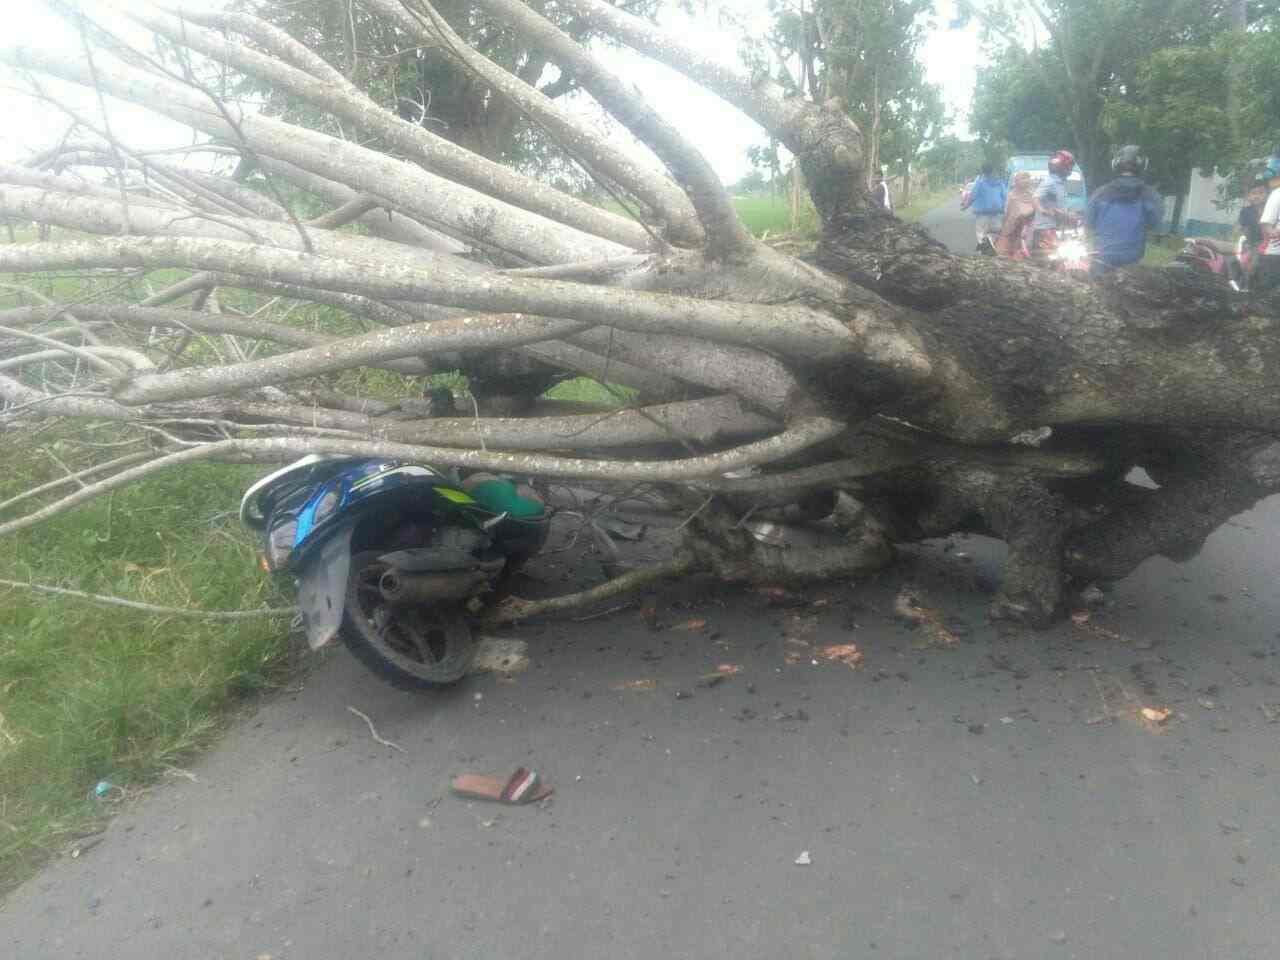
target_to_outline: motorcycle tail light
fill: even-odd
[[[289,520],[272,528],[269,533],[267,546],[266,559],[271,569],[277,570],[284,566],[293,550],[297,527],[297,520]]]

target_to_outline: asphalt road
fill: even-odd
[[[921,219],[921,223],[940,241],[957,253],[972,254],[976,246],[975,218],[972,214],[961,210],[958,189],[954,198],[943,205],[928,213]]]
[[[425,958],[914,958],[1269,959],[1280,941],[1279,833],[1280,603],[1275,546],[1280,507],[1273,499],[1222,528],[1190,563],[1153,559],[1115,588],[1088,621],[1038,633],[995,629],[982,615],[999,576],[1000,545],[964,537],[907,551],[899,566],[876,578],[781,599],[692,579],[607,617],[524,627],[507,635],[529,641],[531,668],[508,679],[480,676],[443,695],[417,697],[388,690],[340,650],[324,658],[296,690],[263,702],[209,755],[120,814],[101,843],[77,859],[60,859],[14,895],[0,913],[0,957],[327,960]],[[521,764],[535,765],[557,792],[544,806],[508,809],[450,797],[449,776],[468,769],[502,774]],[[524,592],[551,592],[601,575],[591,556],[565,551],[540,560]],[[895,601],[908,589],[957,637],[895,617]],[[857,669],[819,656],[825,645],[855,643],[864,659]],[[348,704],[364,711],[404,753],[375,743]],[[930,218],[940,235],[968,223],[957,207]],[[723,663],[742,671],[709,688],[697,680]],[[654,530],[632,552],[658,551],[665,536]],[[1142,719],[1142,707],[1171,711],[1164,724]]]

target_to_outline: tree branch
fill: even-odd
[[[0,536],[11,534],[62,513],[82,503],[166,469],[211,459],[235,462],[272,462],[313,452],[419,461],[504,473],[573,478],[674,482],[712,475],[789,456],[841,433],[844,424],[818,417],[801,419],[780,434],[714,454],[669,461],[619,461],[579,459],[532,454],[508,453],[326,438],[278,438],[255,440],[225,440],[184,449],[93,483],[58,501],[22,517],[0,525]]]
[[[444,263],[432,272],[387,264],[356,264],[227,240],[104,237],[94,242],[0,245],[0,271],[31,272],[61,268],[174,266],[268,277],[277,281],[397,300],[424,300],[473,310],[529,313],[594,323],[604,323],[639,332],[684,334],[773,351],[777,354],[825,365],[854,364],[908,387],[927,383],[932,367],[917,347],[889,327],[877,327],[872,316],[863,317],[853,328],[812,307],[793,305],[764,306],[713,301],[492,274],[479,277],[459,273]]]
[[[284,89],[381,138],[425,167],[451,180],[585,232],[638,248],[647,247],[648,237],[636,223],[583,202],[453,144],[417,124],[411,123],[386,110],[345,80],[339,85],[323,80],[212,33],[146,7],[131,5],[128,16],[159,34]],[[220,19],[204,15],[192,16],[190,9],[181,9],[186,20]],[[254,18],[241,14],[235,20],[245,28]]]
[[[514,27],[527,40],[540,48],[563,69],[573,74],[580,85],[639,139],[653,150],[688,196],[706,233],[708,254],[716,259],[742,258],[754,249],[755,241],[740,221],[721,182],[701,153],[637,94],[628,88],[592,54],[565,34],[547,19],[519,0],[477,0],[480,6]],[[425,5],[426,0],[409,0]]]
[[[106,91],[214,136],[238,140],[242,134],[255,154],[285,160],[313,173],[341,182],[354,190],[378,196],[394,209],[402,209],[415,217],[447,224],[462,235],[476,237],[535,263],[555,263],[625,254],[625,247],[570,228],[356,144],[257,114],[242,116],[233,127],[218,111],[210,111],[206,98],[181,84],[130,68],[98,64],[97,75]],[[19,47],[0,49],[0,61],[21,69],[45,73],[88,86],[93,81],[83,65],[41,52]]]

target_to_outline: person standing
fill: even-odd
[[[1243,241],[1240,257],[1241,265],[1247,287],[1252,288],[1257,266],[1261,257],[1264,240],[1260,221],[1268,196],[1268,185],[1266,180],[1260,179],[1252,182],[1246,195],[1246,201],[1238,217],[1238,223]]]
[[[1260,220],[1268,195],[1267,182],[1263,180],[1256,180],[1251,183],[1246,196],[1245,204],[1242,208],[1238,218],[1238,225],[1247,245],[1256,252],[1263,241]]]
[[[978,252],[988,252],[995,247],[995,240],[1002,228],[1007,194],[1005,182],[996,178],[993,174],[993,166],[988,163],[982,166],[980,175],[974,183],[966,203],[961,207],[972,209],[975,215],[975,228]]]
[[[1158,225],[1163,213],[1163,204],[1158,194],[1140,178],[1149,163],[1138,146],[1126,145],[1118,151],[1111,165],[1116,177],[1093,194],[1087,206],[1086,227],[1095,245],[1090,273],[1097,274],[1139,262],[1145,254],[1146,232]]]
[[[1013,175],[1006,203],[1000,235],[997,241],[997,252],[1002,256],[1014,258],[1022,256],[1022,240],[1024,231],[1032,221],[1036,211],[1035,193],[1030,173],[1026,171],[1019,171]]]
[[[893,207],[891,191],[888,183],[882,175],[874,180],[872,191],[872,196],[878,205],[887,212],[893,214]]]
[[[1273,177],[1269,182],[1272,187],[1259,218],[1260,230],[1263,238],[1261,252],[1250,278],[1250,291],[1256,293],[1265,292],[1280,284],[1280,186],[1276,185],[1278,181],[1269,168],[1267,173]]]

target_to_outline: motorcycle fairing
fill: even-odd
[[[303,567],[298,576],[298,602],[310,649],[314,651],[330,644],[337,636],[343,618],[350,568],[352,535],[356,524],[348,523],[328,538],[311,561]]]

